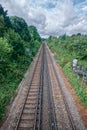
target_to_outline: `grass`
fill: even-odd
[[[63,71],[68,78],[71,85],[71,87],[72,85],[77,95],[80,99],[83,104],[87,107],[87,94],[86,89],[82,82],[82,80],[80,77],[79,80],[77,74],[73,73],[71,70],[71,65],[72,64],[68,63],[63,67]]]
[[[55,57],[57,62],[61,65],[64,73],[68,78],[71,85],[74,89],[76,94],[79,98],[81,100],[82,104],[84,104],[85,107],[87,107],[87,89],[83,83],[82,84],[82,79],[80,78],[78,78],[77,74],[72,71],[72,63],[73,57],[76,55],[73,53],[68,52],[68,50],[64,48],[60,45],[56,45],[54,42],[50,42],[49,44],[48,42],[48,45],[54,54]],[[82,63],[82,61],[79,61],[79,63]],[[86,64],[85,60],[84,63],[85,64]]]

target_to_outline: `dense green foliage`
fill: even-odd
[[[72,71],[72,62],[74,58],[77,58],[78,60],[78,68],[81,64],[82,65],[86,66],[87,69],[87,36],[82,35],[78,34],[77,35],[67,36],[65,35],[61,36],[58,38],[50,36],[47,40],[48,44],[50,48],[53,52],[55,56],[56,60],[62,67],[65,74],[68,78],[76,93],[81,100],[85,105],[86,107],[87,105],[87,87],[83,84],[82,79],[82,78],[81,76],[78,80],[78,75]]]
[[[28,41],[30,40],[30,34],[28,29],[28,25],[27,24],[23,18],[20,18],[16,16],[12,16],[11,18],[10,16],[11,23],[14,30],[16,32],[20,35],[23,40]]]
[[[37,32],[37,31],[36,27],[32,26],[28,26],[30,27],[28,28],[30,33],[31,39],[30,49],[32,54],[35,55],[35,53],[38,47],[39,42],[41,42],[41,40],[40,36]],[[36,46],[36,47],[33,46],[37,45]]]
[[[33,26],[28,27],[28,26],[24,19],[16,16],[9,17],[6,10],[5,12],[3,8],[0,4],[0,119],[1,119],[5,116],[5,112],[7,104],[12,100],[15,95],[15,90],[16,90],[19,83],[23,77],[24,74],[32,60],[38,50],[38,49],[40,46],[41,39],[39,33],[38,35],[37,29]]]
[[[11,27],[11,23],[9,17],[7,15],[7,9],[5,12],[2,6],[1,4],[0,7],[0,37],[4,35],[4,34],[7,30],[7,29]]]

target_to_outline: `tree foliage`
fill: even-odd
[[[5,12],[4,9],[0,3],[0,36],[1,38],[4,34],[4,31],[7,31],[7,29],[12,27],[11,24],[9,17],[8,15],[7,17],[7,9]]]
[[[61,47],[64,51],[65,49],[68,54],[72,54],[72,56],[74,56],[75,58],[75,56],[79,58],[81,60],[87,60],[87,36],[86,35],[76,34],[78,35],[67,36],[65,35],[61,36],[58,38],[49,37],[48,41],[49,43],[52,42],[55,44],[57,45],[55,46]]]
[[[5,29],[5,24],[3,15],[0,15],[0,37],[3,36]]]
[[[29,30],[31,38],[34,40],[39,40],[37,41],[41,42],[41,38],[38,32],[37,31],[36,27],[34,26],[29,26]]]
[[[33,58],[37,52],[40,45],[41,40],[40,36],[37,31],[36,27],[33,26],[29,28],[25,20],[16,16],[9,17],[7,14],[7,10],[5,11],[1,4],[0,6],[0,119],[2,119],[5,115],[6,105],[10,102],[11,98],[15,95],[15,91],[26,70],[33,59]]]
[[[6,37],[10,45],[12,46],[13,50],[11,54],[11,59],[16,60],[18,60],[19,56],[23,56],[25,53],[24,43],[22,42],[24,42],[21,38],[19,34],[14,32],[14,30],[10,30],[12,29],[8,30],[8,34],[7,32]]]
[[[28,41],[30,40],[30,36],[27,23],[25,21],[23,18],[20,18],[16,16],[12,16],[11,18],[10,16],[11,23],[14,30],[16,32],[20,35],[23,40]]]

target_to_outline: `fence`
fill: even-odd
[[[77,66],[72,66],[73,72],[77,73],[79,78],[81,75],[82,77],[82,81],[87,83],[87,67],[86,67],[83,65],[78,66],[76,65]]]

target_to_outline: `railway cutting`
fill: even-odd
[[[18,92],[18,96],[15,99],[11,108],[10,113],[6,121],[1,129],[2,130],[86,130],[86,129],[82,120],[76,107],[73,99],[71,95],[67,89],[60,75],[54,59],[51,52],[48,47],[46,43],[43,43],[36,56],[34,60],[26,74],[24,78],[19,86]]]

